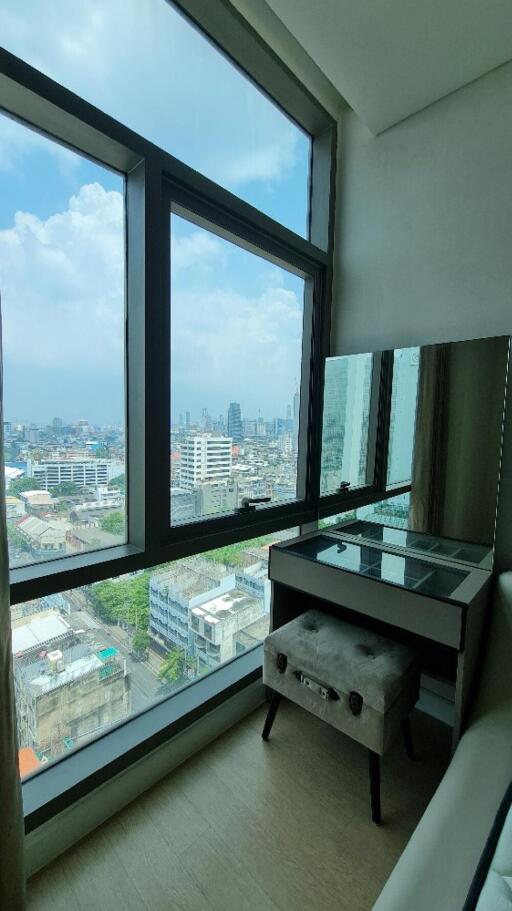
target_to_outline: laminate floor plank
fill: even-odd
[[[183,765],[28,882],[28,911],[247,911],[369,911],[438,784],[449,762],[450,732],[446,726],[417,712],[413,718],[413,733],[419,760],[411,763],[400,741],[393,746],[382,762],[382,800],[384,825],[377,827],[370,820],[366,750],[294,705],[282,702],[268,744],[260,739],[266,708],[259,709]]]

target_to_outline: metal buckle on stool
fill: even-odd
[[[302,684],[325,700],[331,700],[335,701],[340,699],[338,694],[334,689],[319,681],[309,676],[304,675],[303,671],[297,671],[295,674],[296,679]]]

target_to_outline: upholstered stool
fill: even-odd
[[[263,681],[272,691],[271,701],[262,736],[267,741],[281,697],[285,696],[365,746],[369,752],[370,787],[372,818],[377,824],[381,821],[380,794],[380,759],[401,727],[408,755],[414,759],[409,722],[409,715],[418,698],[419,688],[419,665],[416,653],[410,648],[317,610],[310,610],[267,636],[264,645]]]

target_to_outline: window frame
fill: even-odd
[[[6,50],[0,47],[0,110],[67,147],[121,174],[125,180],[126,272],[126,406],[127,544],[11,569],[10,574],[11,605],[160,564],[258,535],[316,522],[318,515],[323,371],[325,358],[329,353],[337,129],[336,122],[240,15],[225,0],[209,5],[193,1],[177,4],[224,54],[311,137],[309,200],[309,239],[301,237],[123,125]],[[248,235],[286,260],[303,263],[316,276],[307,364],[303,364],[299,449],[303,498],[300,502],[230,518],[229,522],[202,523],[196,535],[170,534],[168,513],[156,492],[169,490],[168,446],[169,430],[162,383],[170,370],[161,343],[166,326],[169,273],[169,228],[168,187],[205,205],[236,234]],[[26,825],[29,832],[196,720],[237,690],[261,678],[261,645],[256,645],[185,690],[133,716],[23,782]],[[105,751],[116,760],[105,766]],[[187,710],[188,704],[195,703],[192,715]]]
[[[162,502],[161,530],[162,542],[171,545],[182,540],[199,541],[204,537],[229,532],[233,526],[243,525],[258,535],[267,522],[284,517],[288,526],[313,520],[316,515],[315,483],[309,468],[313,443],[308,418],[312,414],[312,421],[319,420],[318,412],[320,405],[314,398],[318,380],[316,365],[321,356],[318,326],[323,322],[323,292],[327,259],[326,255],[309,244],[306,250],[286,242],[272,233],[242,219],[234,219],[232,215],[198,194],[194,195],[167,179],[163,191],[169,222],[171,214],[176,214],[256,255],[260,255],[284,268],[301,275],[304,280],[303,324],[297,476],[297,495],[295,501],[259,507],[254,512],[228,514],[203,518],[177,525],[170,525],[169,450],[170,411],[172,394],[170,381],[171,357],[165,358],[163,382],[165,415],[169,415],[167,426],[166,451],[162,453],[162,482],[168,494]],[[169,273],[167,273],[165,320],[162,338],[170,343],[170,332],[172,320],[172,292]],[[169,226],[166,228],[165,243],[170,244]]]
[[[318,129],[318,135],[311,135],[312,147],[310,182],[310,240],[301,237],[102,112],[4,49],[0,49],[0,109],[62,144],[122,174],[126,182],[126,362],[127,434],[126,439],[128,534],[125,545],[11,569],[11,604],[78,587],[138,569],[146,568],[247,538],[316,520],[319,484],[318,446],[324,359],[327,354],[330,329],[330,284],[334,212],[334,181],[336,124],[269,49],[236,18],[236,35],[251,43],[253,57],[263,73],[262,61],[271,62],[266,78],[269,82],[279,71],[278,100],[293,95],[296,116],[300,96],[305,99],[299,126],[305,130]],[[309,364],[303,364],[299,457],[305,496],[299,502],[200,523],[200,528],[169,530],[168,515],[155,483],[159,477],[160,492],[169,488],[162,480],[167,467],[163,454],[168,448],[168,426],[160,417],[169,413],[162,392],[169,372],[161,340],[166,337],[169,275],[169,186],[174,199],[184,201],[230,232],[313,274],[315,286]],[[144,446],[140,446],[140,428],[144,427]],[[270,96],[270,86],[260,86]],[[326,200],[325,186],[332,188]]]

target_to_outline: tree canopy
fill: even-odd
[[[32,490],[36,490],[41,487],[35,478],[22,477],[11,481],[8,488],[8,495],[16,496],[23,492],[26,492]]]
[[[55,498],[59,497],[70,496],[75,496],[80,494],[81,492],[80,488],[73,482],[69,481],[63,481],[56,485],[50,490],[51,496]]]
[[[185,675],[186,663],[185,653],[181,650],[177,649],[172,649],[166,656],[158,672],[159,679],[169,682],[175,682],[179,680]]]
[[[112,488],[116,487],[123,492],[125,492],[126,485],[126,481],[125,474],[123,473],[110,480],[107,487]]]
[[[133,651],[140,655],[144,655],[149,648],[151,640],[150,636],[147,630],[137,629],[132,638],[132,645]]]
[[[92,599],[94,611],[102,620],[112,623],[122,620],[139,630],[147,630],[149,625],[149,572],[144,572],[136,576],[115,581],[108,580],[92,585]]]
[[[123,535],[125,528],[125,518],[123,512],[114,512],[101,519],[100,525],[103,530],[112,534],[119,535]]]
[[[259,537],[246,541],[239,542],[207,552],[203,555],[206,560],[230,566],[237,567],[243,565],[243,556],[245,552],[251,548],[256,548],[268,544],[268,538],[263,537]]]

